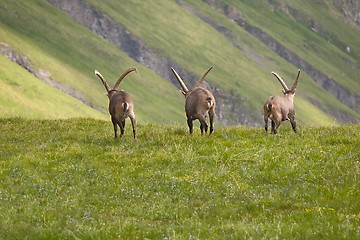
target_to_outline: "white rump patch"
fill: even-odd
[[[208,108],[211,108],[213,105],[213,101],[211,99],[207,101],[208,105]]]
[[[125,102],[122,104],[124,111],[128,111],[129,109],[129,104],[126,102]]]

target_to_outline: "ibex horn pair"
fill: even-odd
[[[276,134],[281,122],[286,120],[290,121],[294,132],[297,132],[296,125],[295,116],[294,99],[295,93],[300,75],[300,70],[299,70],[295,81],[291,89],[288,88],[285,82],[277,73],[273,72],[272,73],[279,81],[283,88],[282,92],[283,92],[284,96],[270,96],[264,105],[264,118],[266,134],[268,131],[268,119],[271,118],[271,133]]]
[[[95,75],[99,77],[105,88],[107,92],[107,95],[109,99],[109,112],[111,116],[111,120],[113,124],[114,130],[115,138],[117,138],[117,126],[120,126],[121,137],[123,136],[124,132],[125,123],[125,119],[129,117],[131,121],[133,130],[133,136],[136,140],[136,122],[134,110],[134,106],[129,94],[122,90],[117,90],[122,80],[130,73],[134,71],[137,72],[136,68],[132,67],[126,70],[119,78],[111,90],[105,78],[101,75],[102,74],[95,69]]]
[[[283,88],[283,90],[282,91],[284,95],[286,91],[290,91],[283,79],[275,72],[271,72],[278,80],[282,86]],[[295,81],[291,89],[291,91],[295,92],[298,81],[300,74],[300,70],[299,70]]]
[[[201,135],[205,131],[207,134],[208,126],[205,120],[208,113],[210,121],[210,135],[213,131],[213,124],[215,113],[216,102],[214,97],[210,91],[204,88],[200,87],[201,82],[202,82],[213,67],[210,67],[197,81],[192,90],[188,90],[184,82],[174,68],[171,68],[172,71],[180,85],[182,89],[185,96],[185,110],[187,118],[187,122],[189,129],[191,135],[193,131],[193,122],[196,118],[200,121],[200,125]]]

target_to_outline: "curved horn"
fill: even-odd
[[[189,91],[185,84],[181,78],[175,70],[175,69],[171,67],[171,69],[176,78],[180,85],[183,91],[186,93]]]
[[[298,73],[296,79],[291,89],[291,91],[295,92],[298,82],[300,74],[300,70],[299,68]]]
[[[213,67],[211,67],[199,78],[194,87],[194,89],[200,86],[201,82],[202,82]]]
[[[271,72],[279,81],[280,83],[283,87],[285,91],[288,91],[289,89],[284,81],[277,73],[273,72]]]
[[[116,90],[120,84],[121,82],[125,77],[127,75],[133,71],[137,72],[137,69],[135,67],[131,67],[127,69],[119,78],[115,84],[113,88],[113,90]]]
[[[102,82],[104,86],[108,93],[110,90],[110,88],[107,82],[103,76],[102,77],[101,73],[96,70],[95,71],[95,75],[99,77]]]

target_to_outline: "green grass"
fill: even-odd
[[[111,86],[123,71],[131,66],[137,67],[139,74],[132,74],[120,85],[120,89],[128,91],[135,104],[135,112],[140,121],[151,122],[176,122],[183,118],[184,112],[182,107],[184,99],[175,86],[166,81],[144,66],[138,63],[108,42],[77,23],[45,1],[32,1],[20,3],[12,1],[4,1],[0,13],[0,42],[8,43],[17,53],[27,57],[31,62],[34,70],[44,69],[51,73],[52,80],[59,82],[68,87],[75,90],[93,105],[102,111],[93,115],[107,114],[108,99],[104,94],[105,90],[100,81],[94,74],[95,69],[99,70],[109,82]],[[11,72],[16,71],[18,67],[16,64],[4,66],[1,62],[0,69],[6,69],[10,76],[0,76],[0,83],[8,78],[12,81],[24,81],[28,78],[34,79],[33,75],[25,71],[21,78],[11,75]],[[17,104],[13,106],[14,111],[22,112],[22,104]],[[12,96],[5,91],[5,95],[10,101],[15,101]],[[78,109],[88,108],[80,102],[77,105]],[[48,99],[43,99],[42,94],[38,94],[39,100],[44,102]],[[27,113],[37,118],[36,112],[30,111]],[[91,117],[80,113],[76,117]],[[28,115],[17,114],[18,117],[28,117]],[[15,115],[2,115],[2,117],[12,117]],[[167,112],[166,117],[158,112]],[[52,114],[50,118],[56,118],[57,115]],[[32,99],[26,99],[31,104]],[[176,109],[172,106],[181,106]],[[3,102],[5,108],[7,102]],[[49,94],[53,93],[49,89]],[[69,111],[74,111],[70,107]]]
[[[186,0],[187,4],[216,23],[229,29],[237,44],[241,49],[235,48],[222,34],[190,12],[171,1],[160,4],[153,2],[141,3],[135,3],[136,7],[115,1],[109,1],[105,3],[89,0],[93,5],[101,11],[109,14],[113,19],[122,24],[151,47],[164,55],[169,56],[184,68],[198,76],[209,66],[214,66],[214,70],[209,75],[207,79],[212,85],[226,91],[229,91],[245,99],[244,109],[261,109],[265,98],[271,95],[280,93],[278,84],[269,73],[275,69],[291,84],[298,67],[290,64],[270,50],[239,26],[202,1]],[[359,84],[349,79],[358,78],[357,71],[348,66],[338,69],[337,66],[343,66],[343,61],[347,56],[321,38],[315,35],[310,29],[298,24],[285,15],[274,14],[268,4],[255,2],[223,1],[228,2],[238,8],[245,15],[248,22],[263,29],[284,45],[327,74],[337,75],[336,80],[352,84],[349,88],[355,92],[359,88]],[[357,119],[360,115],[342,104],[333,96],[324,90],[303,72],[297,98],[310,103],[309,99],[316,99],[323,109],[337,109],[348,113]],[[307,124],[324,125],[332,125],[335,121],[325,111],[312,104],[307,104],[306,108],[299,104],[297,112],[304,116],[308,112],[318,112],[320,117],[313,115],[308,115],[305,121]],[[304,50],[302,41],[309,38],[313,41],[319,41],[319,53]],[[251,49],[252,53],[262,57],[258,62],[250,58],[243,49]],[[261,119],[261,110],[254,113],[254,119]],[[140,27],[148,24],[149,20],[153,23],[147,28]],[[343,77],[344,70],[349,74],[348,78]],[[294,28],[301,30],[294,32]],[[334,55],[328,57],[329,52]],[[334,62],[328,63],[330,58]],[[230,116],[232,112],[225,112]],[[262,10],[262,15],[257,12]],[[251,11],[257,13],[252,15]]]
[[[316,128],[299,126],[299,133],[294,135],[289,124],[282,124],[277,135],[265,135],[262,128],[235,127],[231,128],[216,128],[212,136],[201,136],[198,128],[191,137],[185,124],[177,125],[139,124],[138,129],[138,141],[133,141],[128,121],[123,139],[114,139],[110,121],[85,119],[51,120],[38,121],[15,118],[16,119],[0,119],[0,239],[119,239],[226,239],[358,239],[360,235],[360,188],[359,184],[360,170],[360,142],[359,137],[360,125],[348,125]]]
[[[342,85],[347,87],[350,91],[356,93],[356,89],[360,87],[355,81],[350,81],[346,78],[359,78],[357,67],[360,57],[358,50],[359,46],[356,42],[360,41],[359,30],[351,24],[344,24],[345,20],[340,16],[341,12],[336,12],[333,6],[326,1],[322,1],[326,8],[320,7],[312,1],[304,1],[301,3],[296,3],[292,1],[282,1],[282,4],[292,7],[304,16],[310,18],[322,28],[328,35],[320,33],[314,32],[309,25],[302,21],[298,21],[289,13],[285,13],[279,9],[274,9],[268,2],[250,1],[242,1],[224,0],[229,4],[233,5],[243,13],[245,18],[252,24],[259,27],[268,34],[311,64],[324,73],[332,77]],[[345,53],[345,45],[351,46],[355,49],[351,54]],[[342,36],[349,36],[349,40],[345,40]],[[354,66],[346,62],[348,61],[353,62]]]
[[[86,105],[63,92],[52,87],[38,79],[23,68],[7,59],[2,55],[0,55],[0,59],[2,67],[0,69],[0,77],[3,81],[0,81],[0,91],[7,94],[0,94],[0,117],[21,117],[41,119],[59,119],[79,117],[79,116],[105,120],[108,119],[108,115]]]

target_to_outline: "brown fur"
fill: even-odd
[[[283,92],[285,96],[270,96],[265,103],[263,108],[264,112],[265,131],[268,132],[268,119],[271,118],[271,132],[276,135],[277,130],[283,120],[284,121],[289,120],[291,123],[294,132],[297,132],[295,117],[294,97],[300,73],[300,69],[297,76],[297,77],[291,89],[289,90],[284,81],[277,74],[273,72],[273,73],[278,79],[284,88]]]
[[[202,75],[195,85],[194,89],[188,90],[186,86],[180,77],[175,70],[171,68],[181,87],[185,96],[185,111],[187,119],[187,122],[189,129],[191,135],[193,131],[193,120],[199,119],[200,124],[201,135],[205,131],[207,134],[208,126],[205,120],[207,115],[209,116],[210,124],[210,135],[213,131],[213,128],[215,113],[216,102],[214,97],[210,91],[206,89],[199,86],[208,73],[212,68],[211,67]]]
[[[117,138],[117,126],[121,127],[120,128],[121,138],[124,134],[125,120],[126,118],[130,118],[132,124],[133,132],[134,139],[136,139],[136,122],[134,110],[134,106],[129,94],[122,90],[117,90],[117,88],[125,76],[131,72],[136,70],[136,68],[129,68],[123,73],[115,84],[113,88],[109,90],[109,88],[105,79],[98,71],[95,71],[95,75],[99,77],[107,91],[107,95],[109,99],[109,107],[108,109],[111,116],[111,120],[113,124],[114,130],[115,138]]]

